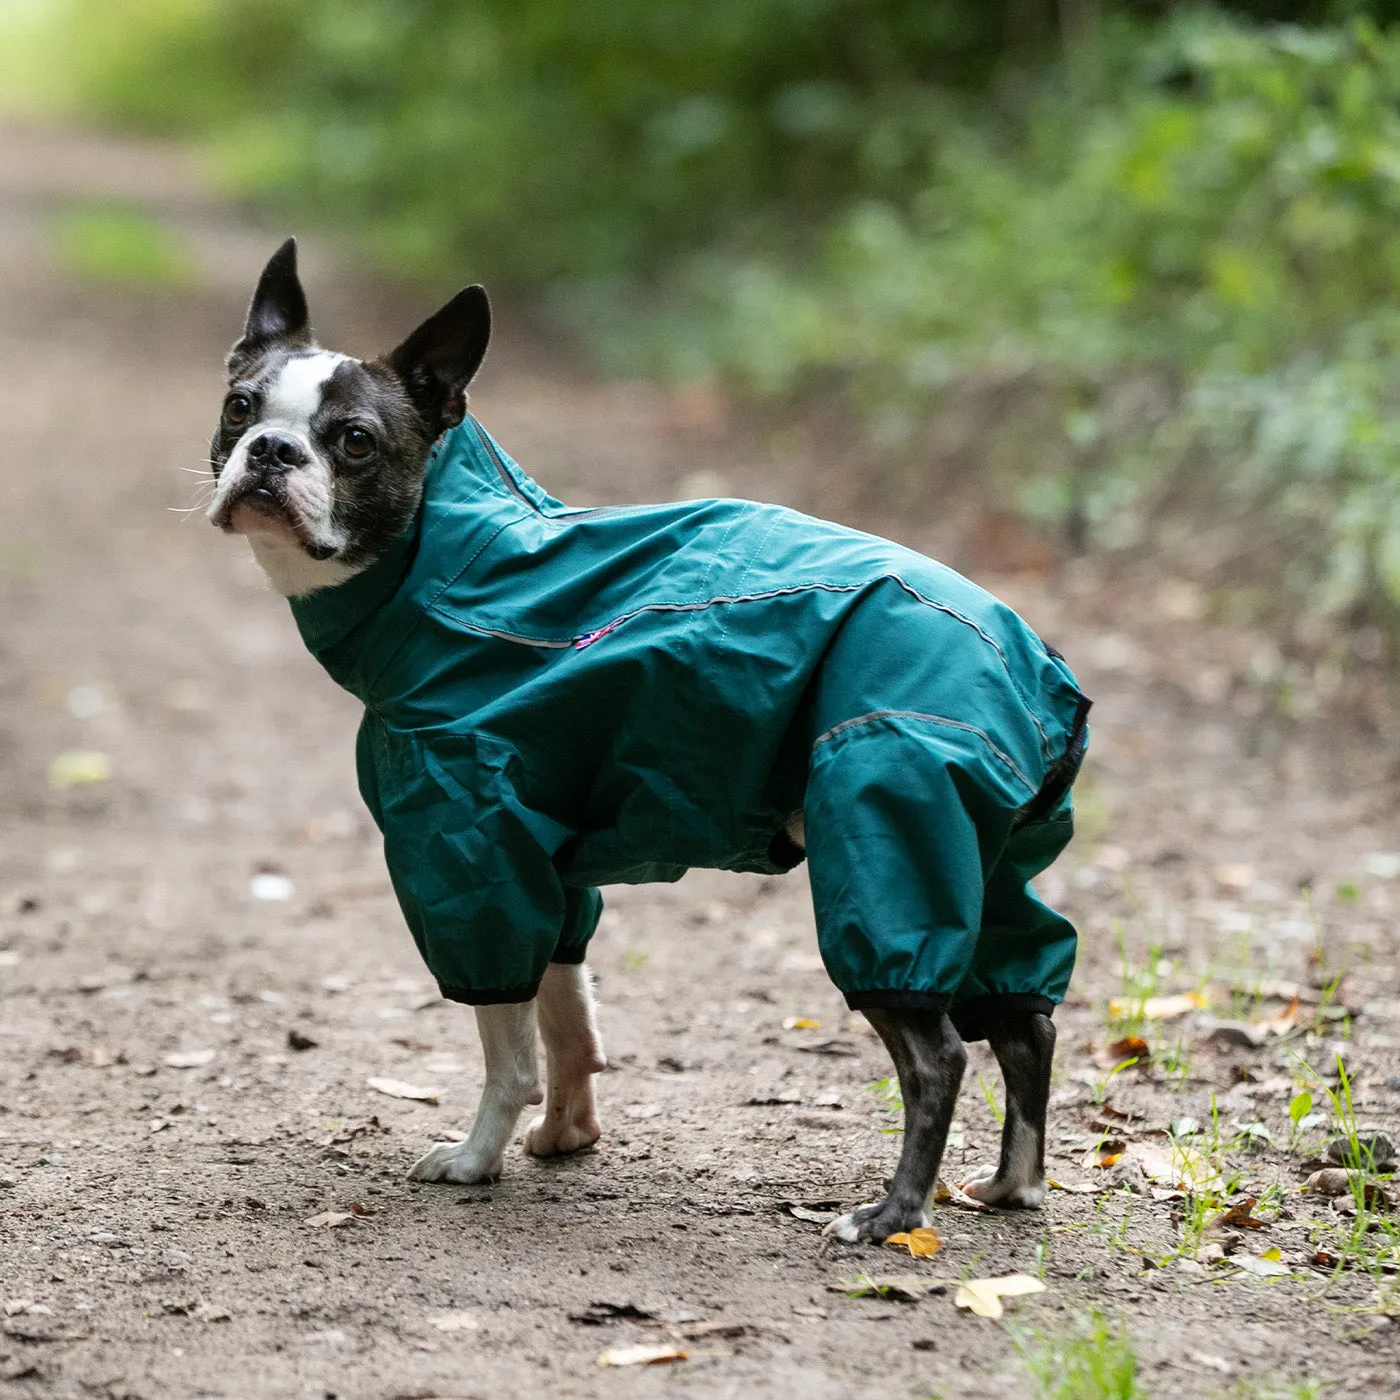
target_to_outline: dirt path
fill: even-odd
[[[495,1188],[417,1188],[403,1174],[424,1143],[468,1122],[481,1075],[470,1017],[436,1000],[390,897],[377,844],[353,787],[354,704],[318,671],[240,545],[166,508],[187,504],[220,387],[218,366],[270,237],[217,208],[177,154],[8,130],[0,146],[0,1047],[0,1393],[40,1397],[768,1396],[1005,1396],[1031,1393],[1007,1328],[953,1307],[951,1292],[914,1303],[850,1298],[831,1287],[855,1274],[1042,1274],[1050,1291],[1015,1305],[1021,1329],[1058,1336],[1095,1308],[1129,1329],[1147,1396],[1264,1395],[1289,1382],[1326,1381],[1347,1395],[1400,1394],[1400,1249],[1385,1224],[1346,1243],[1350,1220],[1297,1188],[1327,1124],[1287,1151],[1298,1055],[1321,1068],[1344,1051],[1362,1124],[1400,1125],[1396,794],[1377,780],[1389,756],[1335,734],[1307,742],[1261,722],[1237,677],[1261,662],[1257,642],[1193,624],[1179,591],[1106,593],[1090,575],[991,579],[1074,659],[1099,708],[1078,843],[1051,882],[1084,931],[1083,960],[1062,1024],[1050,1170],[1063,1184],[1040,1216],[937,1213],[944,1251],[929,1263],[829,1245],[788,1203],[820,1212],[873,1196],[896,1151],[889,1108],[866,1089],[889,1069],[819,972],[804,881],[695,876],[677,886],[611,890],[595,953],[611,1070],[600,1082],[607,1135],[596,1153],[553,1165],[513,1157]],[[575,502],[726,489],[838,510],[831,464],[726,432],[710,400],[590,383],[542,353],[507,310],[475,409],[545,484]],[[78,284],[53,259],[49,220],[67,197],[95,192],[143,197],[185,233],[202,269],[199,289],[170,295]],[[344,273],[312,239],[307,274],[319,325],[338,346],[376,351],[424,309]],[[1211,988],[1212,1006],[1177,1021],[1105,1021],[1106,997],[1123,991],[1124,957],[1139,992]],[[994,1156],[996,1125],[978,1084],[991,1071],[975,1050],[948,1175]],[[601,1371],[605,1347],[682,1338],[691,1359],[671,1366]],[[1212,1016],[1257,1021],[1283,1012],[1299,1025],[1260,1047],[1208,1043]],[[108,756],[111,779],[57,790],[47,778],[54,756],[77,749]],[[1198,1194],[1183,1201],[1166,1125],[1189,1116]],[[1194,1233],[1212,1211],[1252,1195],[1268,1227]],[[386,1098],[365,1085],[376,1074],[441,1088],[439,1106]],[[1113,1075],[1108,1043],[1131,1031],[1147,1036],[1154,1059]],[[865,518],[977,569],[966,541]],[[1280,1279],[1209,1261],[1220,1241],[1237,1261],[1278,1247]],[[1253,999],[1262,978],[1301,983],[1302,1001]],[[289,900],[251,898],[256,873],[288,877]],[[580,1322],[592,1305],[633,1306],[649,1318]],[[1311,988],[1348,969],[1331,1002],[1357,1014],[1341,1022]],[[351,1207],[366,1212],[336,1228],[306,1222]]]

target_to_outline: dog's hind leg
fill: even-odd
[[[904,1102],[904,1131],[900,1160],[888,1194],[884,1201],[863,1206],[831,1223],[825,1231],[850,1244],[863,1240],[881,1241],[890,1235],[928,1225],[927,1204],[938,1174],[967,1057],[966,1051],[949,1017],[942,1011],[903,1009],[868,1009],[864,1013],[883,1040],[893,1059]]]
[[[537,1059],[535,1001],[476,1007],[476,1018],[485,1058],[486,1080],[469,1136],[462,1142],[439,1142],[412,1167],[410,1177],[417,1180],[474,1183],[495,1180],[502,1174],[504,1153],[524,1107],[541,1101]]]
[[[1044,1152],[1050,1081],[1056,1034],[1050,1017],[1037,1013],[1011,1014],[996,1019],[988,1029],[988,1040],[1001,1068],[1007,1096],[999,1164],[982,1166],[962,1186],[968,1194],[986,1203],[1012,1208],[1039,1209],[1045,1196]]]
[[[547,1057],[547,1089],[544,1113],[533,1121],[524,1138],[525,1151],[537,1156],[565,1154],[591,1146],[600,1136],[592,1077],[606,1068],[589,975],[584,964],[552,964],[547,968],[538,993],[539,1019]]]

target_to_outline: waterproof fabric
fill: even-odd
[[[361,791],[384,835],[387,862],[407,923],[445,996],[474,1004],[530,999],[549,961],[579,961],[600,916],[599,885],[676,879],[691,866],[776,873],[802,859],[783,829],[802,810],[822,957],[851,1006],[951,1006],[970,1035],[993,996],[1047,1009],[1064,995],[1074,957],[1075,930],[1038,900],[1027,883],[1063,849],[1072,829],[1068,791],[1084,747],[1086,702],[1068,668],[1010,609],[952,571],[899,545],[781,508],[727,499],[574,511],[544,493],[470,418],[440,441],[428,466],[424,502],[413,530],[365,573],[291,603],[304,640],[334,679],[366,703],[357,745]]]

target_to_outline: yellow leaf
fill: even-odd
[[[99,751],[70,750],[59,753],[51,762],[48,772],[49,787],[60,790],[74,786],[100,783],[110,780],[112,776],[112,764],[109,755]]]
[[[1272,1246],[1261,1251],[1259,1257],[1273,1262],[1277,1262],[1281,1261],[1281,1250],[1276,1246]]]
[[[783,1029],[788,1030],[815,1030],[821,1028],[821,1020],[810,1017],[795,1017],[787,1017],[783,1023]]]
[[[687,1359],[690,1353],[683,1348],[673,1345],[640,1344],[609,1349],[598,1356],[597,1364],[602,1367],[614,1367],[661,1363]]]
[[[909,1232],[899,1232],[888,1237],[884,1242],[887,1246],[907,1248],[912,1257],[930,1258],[937,1254],[942,1247],[942,1241],[935,1229],[925,1227],[921,1227]]]
[[[1001,1298],[1043,1292],[1047,1286],[1039,1280],[1023,1274],[988,1278],[967,1280],[959,1288],[954,1300],[955,1306],[968,1309],[977,1315],[996,1320],[1004,1315]]]

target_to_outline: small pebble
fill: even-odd
[[[1327,1145],[1326,1156],[1329,1161],[1352,1167],[1362,1167],[1384,1173],[1394,1169],[1397,1161],[1395,1146],[1386,1134],[1372,1130],[1363,1130],[1357,1136],[1355,1148],[1349,1136],[1336,1137]]]

